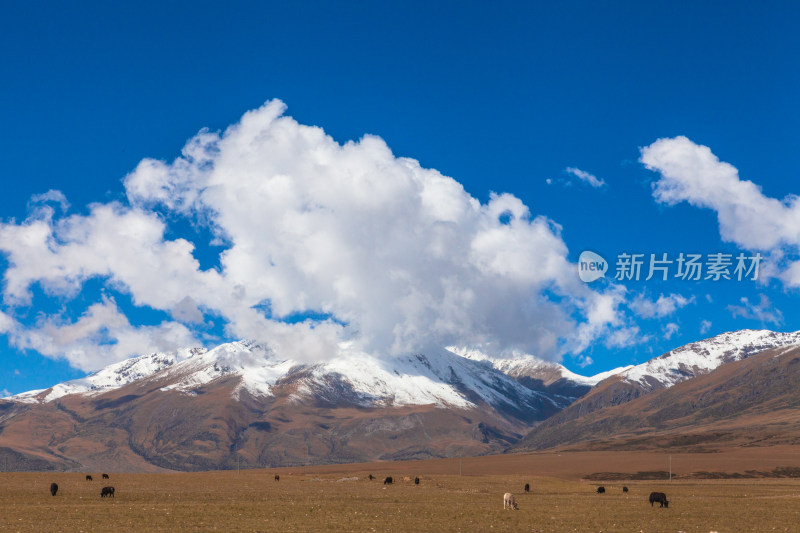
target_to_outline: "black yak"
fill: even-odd
[[[50,491],[52,496],[56,496],[57,490],[58,492],[58,485],[55,483],[51,483],[50,487]]]
[[[651,492],[649,499],[652,507],[655,502],[659,502],[661,507],[668,507],[669,503],[665,494],[661,492]]]
[[[386,477],[384,481],[384,485],[391,484],[393,483],[393,479],[390,475],[389,477]]]
[[[524,487],[524,492],[526,492],[526,493],[530,491],[530,486],[527,482]]]
[[[115,490],[114,487],[109,486],[107,487],[103,487],[101,491],[101,497],[105,497],[107,496],[114,497]]]
[[[369,474],[368,478],[371,482],[374,478],[375,477],[371,474]]]
[[[600,486],[597,488],[597,492],[598,494],[605,493],[605,489],[604,486]]]
[[[102,479],[109,479],[109,475],[105,473],[102,474]]]
[[[419,485],[420,481],[419,477],[415,477],[414,482],[417,485]]]
[[[624,493],[627,493],[629,490],[627,486],[623,486],[623,489],[622,489]]]
[[[91,475],[86,475],[85,479],[88,481],[92,481],[93,479]]]
[[[280,476],[276,474],[274,477],[275,482],[276,481],[280,481]]]

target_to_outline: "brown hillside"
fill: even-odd
[[[682,382],[668,389],[653,392],[618,405],[595,409],[575,405],[570,416],[558,415],[538,426],[516,445],[515,449],[541,449],[562,446],[597,449],[640,449],[663,448],[713,450],[721,445],[752,446],[800,443],[800,347],[772,349],[740,361],[723,365],[712,373]],[[625,388],[620,380],[605,381],[598,394],[612,396]],[[592,398],[586,398],[578,403],[591,402]]]

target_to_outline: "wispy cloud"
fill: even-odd
[[[708,320],[702,320],[700,326],[700,334],[705,334],[710,330],[712,326],[712,322]]]
[[[664,339],[669,340],[673,337],[672,336],[679,332],[680,328],[678,324],[674,322],[670,322],[665,325],[662,329],[664,335]]]
[[[730,311],[734,318],[739,317],[756,320],[764,324],[770,324],[781,325],[783,322],[783,316],[780,310],[774,308],[768,297],[762,294],[758,304],[752,303],[746,297],[742,297],[740,301],[742,305],[728,305],[726,310]]]
[[[595,188],[599,188],[605,186],[606,184],[604,180],[598,178],[594,175],[590,173],[574,167],[567,167],[565,170],[567,173],[577,178],[581,181]]]
[[[676,293],[672,293],[668,295],[661,294],[655,301],[648,298],[643,294],[636,295],[628,306],[642,318],[660,318],[668,316],[672,314],[679,309],[695,302],[695,296],[687,297]]]

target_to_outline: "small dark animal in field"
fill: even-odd
[[[386,477],[384,481],[384,485],[391,484],[393,483],[393,479],[390,475],[389,477]]]
[[[58,485],[55,483],[51,483],[50,487],[50,491],[52,496],[56,496],[57,490],[58,492]]]
[[[624,493],[630,492],[629,491],[629,490],[627,486],[623,486],[623,489],[622,489]]]
[[[105,473],[102,474],[102,479],[109,479],[109,475]]]
[[[368,477],[371,482],[374,478],[375,477],[371,474],[370,473]]]
[[[649,499],[652,507],[655,502],[660,503],[660,507],[668,507],[669,503],[665,494],[661,492],[651,492]]]
[[[419,477],[415,477],[414,482],[417,485],[419,485],[420,481]]]
[[[105,497],[107,496],[114,497],[115,490],[114,487],[109,486],[107,487],[103,487],[101,491],[101,497]]]
[[[597,492],[598,494],[605,493],[605,488],[603,486],[599,486],[597,489]]]
[[[92,481],[93,479],[91,475],[86,475],[86,478],[84,478],[88,481]]]
[[[530,486],[527,482],[524,487],[524,492],[526,492],[526,493],[530,491]]]
[[[274,477],[275,482],[276,481],[280,481],[280,476],[276,474]]]

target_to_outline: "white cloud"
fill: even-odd
[[[69,209],[70,205],[65,195],[61,191],[55,190],[50,190],[45,193],[34,195],[31,198],[30,205],[36,208],[40,208],[48,203],[55,203],[61,208],[62,212],[66,212]]]
[[[564,170],[573,176],[577,177],[581,181],[595,188],[599,188],[605,186],[606,184],[604,180],[598,178],[594,175],[590,173],[574,167],[568,167]]]
[[[770,324],[781,325],[783,322],[783,316],[780,310],[774,308],[768,297],[762,294],[760,296],[758,304],[752,303],[746,297],[742,297],[740,301],[742,305],[730,305],[726,307],[731,313],[734,318],[739,317],[756,320],[764,324],[772,323]]]
[[[643,294],[639,294],[630,302],[629,307],[640,316],[644,318],[661,318],[672,314],[679,309],[695,302],[695,296],[687,298],[679,294],[674,293],[667,295],[661,294],[658,299],[654,301],[649,299]]]
[[[762,277],[777,276],[790,286],[800,285],[800,262],[791,258],[797,256],[800,245],[800,198],[795,195],[790,195],[781,200],[765,196],[760,187],[751,181],[741,179],[736,168],[728,163],[719,160],[708,147],[695,144],[688,137],[663,138],[642,149],[640,161],[649,169],[659,173],[660,177],[653,185],[653,196],[658,202],[673,205],[684,201],[696,207],[712,209],[717,215],[721,238],[749,250],[770,252],[769,260],[761,271]],[[790,257],[784,255],[788,250]]]
[[[670,322],[665,325],[662,329],[666,340],[670,340],[672,336],[676,334],[680,329],[679,325],[674,322]]]
[[[303,126],[285,115],[282,102],[273,101],[245,114],[240,122],[219,133],[203,130],[186,144],[180,157],[170,163],[146,159],[124,180],[129,203],[92,204],[84,214],[57,217],[52,210],[34,210],[26,221],[0,224],[0,249],[8,259],[3,295],[5,308],[0,323],[16,346],[67,359],[81,368],[91,368],[138,353],[197,343],[194,327],[209,316],[224,323],[228,337],[262,340],[287,357],[316,361],[333,355],[343,339],[375,353],[393,354],[455,344],[488,345],[498,353],[518,349],[545,357],[582,351],[596,339],[627,326],[620,317],[623,294],[613,286],[601,294],[580,283],[557,224],[543,216],[534,216],[519,199],[509,194],[492,194],[486,205],[469,195],[458,182],[411,159],[395,157],[383,140],[372,135],[340,145],[318,127]],[[173,318],[157,326],[134,326],[109,297],[94,304],[75,322],[49,315],[33,326],[22,326],[15,313],[33,306],[34,283],[51,296],[70,302],[92,278],[101,280],[107,288],[129,295],[135,305],[165,312]],[[183,238],[168,238],[170,220],[187,218],[211,243],[224,246],[215,268],[202,269],[194,256],[195,244]],[[288,324],[282,318],[309,312],[325,314],[331,319]],[[64,196],[52,191],[45,196],[56,201]],[[613,343],[626,342],[619,333]]]
[[[603,343],[610,348],[625,348],[650,341],[653,337],[650,335],[643,334],[638,326],[629,326],[616,329],[610,332]]]
[[[702,320],[700,326],[700,334],[705,334],[711,329],[712,323],[711,321],[707,320]]]
[[[21,349],[28,349],[53,358],[66,358],[74,367],[86,370],[98,369],[112,361],[118,361],[136,354],[173,350],[181,347],[198,346],[199,342],[185,326],[176,322],[165,322],[156,326],[132,326],[125,315],[121,313],[112,299],[104,298],[101,302],[94,304],[76,321],[68,322],[54,317],[46,318],[33,327],[26,327],[14,322],[6,332],[12,344]]]

